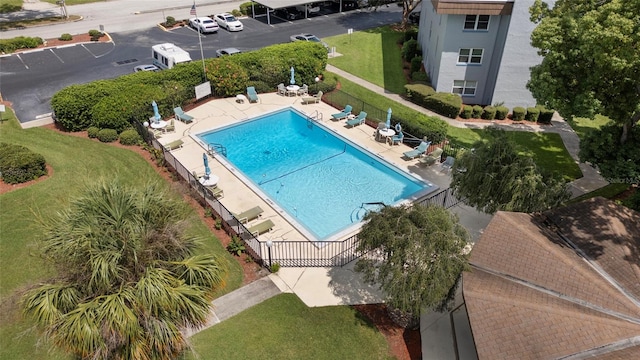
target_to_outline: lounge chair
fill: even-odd
[[[175,119],[181,121],[188,124],[188,123],[192,122],[194,118],[188,114],[184,113],[183,109],[179,106],[174,108]]]
[[[323,91],[319,91],[316,95],[308,97],[303,97],[301,101],[302,104],[319,103],[323,95]]]
[[[286,96],[287,91],[285,85],[282,83],[280,83],[277,88],[277,92],[279,96],[280,95]]]
[[[388,142],[389,140],[390,145],[395,145],[401,143],[404,137],[404,135],[401,130],[400,132],[392,137],[387,138]]]
[[[367,113],[363,111],[361,111],[355,118],[347,120],[346,124],[349,126],[354,126],[359,125],[364,123],[366,119]]]
[[[175,140],[175,141],[168,143],[164,145],[167,150],[169,151],[177,149],[182,147],[183,145],[183,141],[181,140]]]
[[[344,109],[341,112],[334,114],[331,115],[333,119],[338,120],[340,120],[346,118],[350,115],[352,110],[352,106],[350,105],[346,105]]]
[[[440,147],[436,147],[432,152],[428,154],[424,157],[419,160],[422,163],[428,166],[430,166],[440,161],[443,151]]]
[[[251,86],[249,87],[247,87],[247,95],[249,99],[249,102],[258,102],[259,100],[255,87]]]
[[[271,230],[275,225],[270,218],[252,226],[247,229],[252,235],[257,236],[258,236]]]
[[[443,163],[441,164],[442,168],[442,171],[447,171],[451,170],[454,164],[455,158],[451,156],[447,156],[447,157]]]
[[[429,140],[428,142],[422,141],[419,146],[415,147],[413,150],[406,152],[403,153],[404,156],[409,159],[413,159],[422,155],[426,152],[431,142]]]
[[[256,206],[252,208],[237,214],[236,213],[232,213],[235,218],[242,223],[247,223],[255,219],[259,218],[264,211],[260,206]]]

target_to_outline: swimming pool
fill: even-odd
[[[296,222],[303,228],[301,232],[312,235],[316,240],[325,240],[361,222],[366,210],[375,210],[377,205],[365,203],[382,203],[390,205],[422,196],[436,187],[399,170],[385,161],[370,154],[363,149],[292,108],[287,108],[232,125],[198,134],[197,139],[206,144],[221,144],[226,150],[226,160],[241,172],[244,177],[279,206]]]

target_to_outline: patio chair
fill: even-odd
[[[443,151],[440,147],[436,147],[432,152],[428,154],[424,157],[419,159],[420,163],[430,166],[440,161]]]
[[[428,142],[422,141],[419,145],[412,150],[407,152],[402,153],[404,156],[409,159],[413,159],[422,155],[426,152],[431,142],[429,140]]]
[[[165,133],[168,132],[175,132],[175,119],[171,119],[169,124],[163,129]]]
[[[366,119],[367,113],[363,111],[361,111],[355,118],[347,120],[346,125],[354,127],[357,125],[363,124],[364,123]]]
[[[442,171],[450,171],[452,168],[454,164],[455,158],[451,156],[447,156],[447,157],[443,163],[441,164],[442,168]]]
[[[341,112],[334,114],[331,115],[333,119],[337,120],[341,120],[348,117],[351,113],[352,109],[352,106],[350,105],[346,105],[344,109]]]
[[[249,102],[258,102],[259,100],[255,87],[251,86],[249,87],[247,87],[247,95],[249,99]]]
[[[267,219],[257,224],[252,226],[247,229],[252,235],[257,236],[258,236],[271,230],[275,225],[271,219]]]
[[[168,143],[164,145],[167,150],[169,151],[181,148],[183,146],[184,142],[181,140],[175,140],[175,141]]]
[[[208,186],[206,187],[212,194],[215,198],[223,198],[224,196],[224,191],[219,186],[215,185],[213,186]]]
[[[252,208],[237,214],[232,212],[233,216],[239,221],[242,223],[247,223],[251,221],[260,217],[264,211],[260,206],[256,206]]]
[[[392,137],[387,138],[388,142],[389,140],[390,145],[395,145],[401,143],[404,137],[404,135],[401,130],[400,132]]]
[[[186,114],[180,106],[174,108],[175,119],[183,122],[188,124],[188,123],[192,122],[194,118],[190,115]]]
[[[302,104],[319,103],[323,95],[323,93],[324,92],[320,91],[315,95],[313,96],[303,97],[301,101]]]
[[[303,96],[308,95],[308,86],[307,84],[303,84],[297,92],[298,97],[299,96]]]
[[[287,91],[285,85],[282,83],[280,83],[277,88],[277,91],[278,95],[286,96]]]

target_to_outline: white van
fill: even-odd
[[[152,52],[153,64],[162,69],[169,69],[178,64],[192,61],[192,60],[188,52],[180,48],[173,44],[169,43],[160,44],[152,46]]]

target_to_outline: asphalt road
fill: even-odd
[[[143,29],[110,33],[114,43],[95,43],[28,52],[0,58],[0,90],[5,100],[11,101],[17,116],[21,122],[31,121],[51,113],[50,100],[55,93],[66,86],[85,83],[96,80],[112,78],[132,72],[134,66],[151,63],[151,46],[158,43],[171,42],[188,51],[194,61],[201,60],[198,33],[186,27],[166,32],[155,26]],[[291,22],[283,21],[270,25],[266,24],[265,19],[242,19],[245,30],[231,33],[221,29],[218,33],[202,35],[202,40],[204,58],[215,57],[215,50],[225,47],[235,47],[243,51],[249,51],[277,43],[288,42],[290,35],[306,32],[322,37],[346,33],[347,29],[362,30],[400,21],[401,7],[394,6],[376,11],[353,11],[341,14],[336,13]]]

